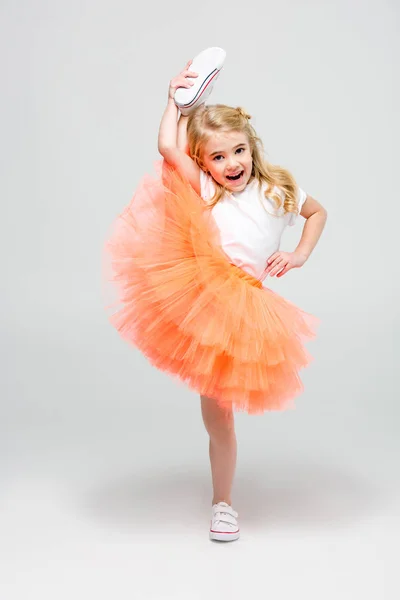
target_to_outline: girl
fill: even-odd
[[[313,338],[318,320],[281,297],[264,285],[266,277],[281,277],[291,269],[301,267],[311,254],[325,225],[327,212],[316,200],[302,191],[288,171],[268,163],[262,155],[262,144],[250,122],[250,117],[243,109],[220,105],[201,105],[186,117],[179,115],[174,99],[176,88],[190,86],[196,74],[189,70],[190,60],[181,73],[170,82],[167,106],[159,127],[158,148],[163,158],[156,178],[145,175],[131,203],[116,221],[115,230],[107,246],[112,258],[113,278],[117,285],[122,306],[110,319],[124,338],[139,348],[155,366],[177,377],[200,394],[203,421],[208,433],[213,490],[210,539],[227,541],[239,538],[238,514],[232,507],[231,492],[236,462],[236,440],[233,415],[235,410],[244,410],[251,414],[286,408],[303,389],[297,372],[312,360],[302,343]],[[300,242],[293,252],[279,251],[280,238],[285,227],[294,223],[299,212],[306,220]]]

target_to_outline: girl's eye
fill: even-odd
[[[222,157],[222,155],[218,155],[213,158],[214,161],[217,160],[217,159]],[[239,148],[236,151],[236,152],[241,151],[245,151],[245,148],[243,147]]]

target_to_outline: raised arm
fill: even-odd
[[[177,121],[178,109],[174,101],[175,90],[179,87],[189,87],[193,84],[186,77],[194,77],[198,75],[188,70],[191,63],[190,60],[184,70],[176,77],[171,80],[169,89],[167,105],[161,120],[158,137],[158,149],[165,161],[176,168],[181,174],[185,176],[197,193],[200,193],[200,170],[198,166],[190,157],[186,152],[186,147],[182,149],[182,144],[186,145],[186,125],[187,117],[181,122],[182,116],[179,121],[179,130]]]
[[[164,157],[164,152],[169,149],[173,149],[177,147],[177,123],[178,109],[174,102],[173,98],[168,98],[168,102],[162,117],[159,129],[158,140],[158,150]]]
[[[177,147],[188,155],[189,155],[189,149],[187,141],[187,125],[188,117],[181,114],[178,123],[177,143]]]

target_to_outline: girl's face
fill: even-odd
[[[252,157],[249,142],[246,134],[236,131],[228,131],[224,132],[214,132],[203,147],[203,161],[206,169],[216,182],[233,192],[240,192],[245,188],[251,176],[252,168]]]

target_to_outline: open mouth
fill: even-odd
[[[241,172],[234,176],[227,176],[226,178],[230,181],[235,181],[235,182],[240,180],[243,177],[244,171],[243,169]]]

